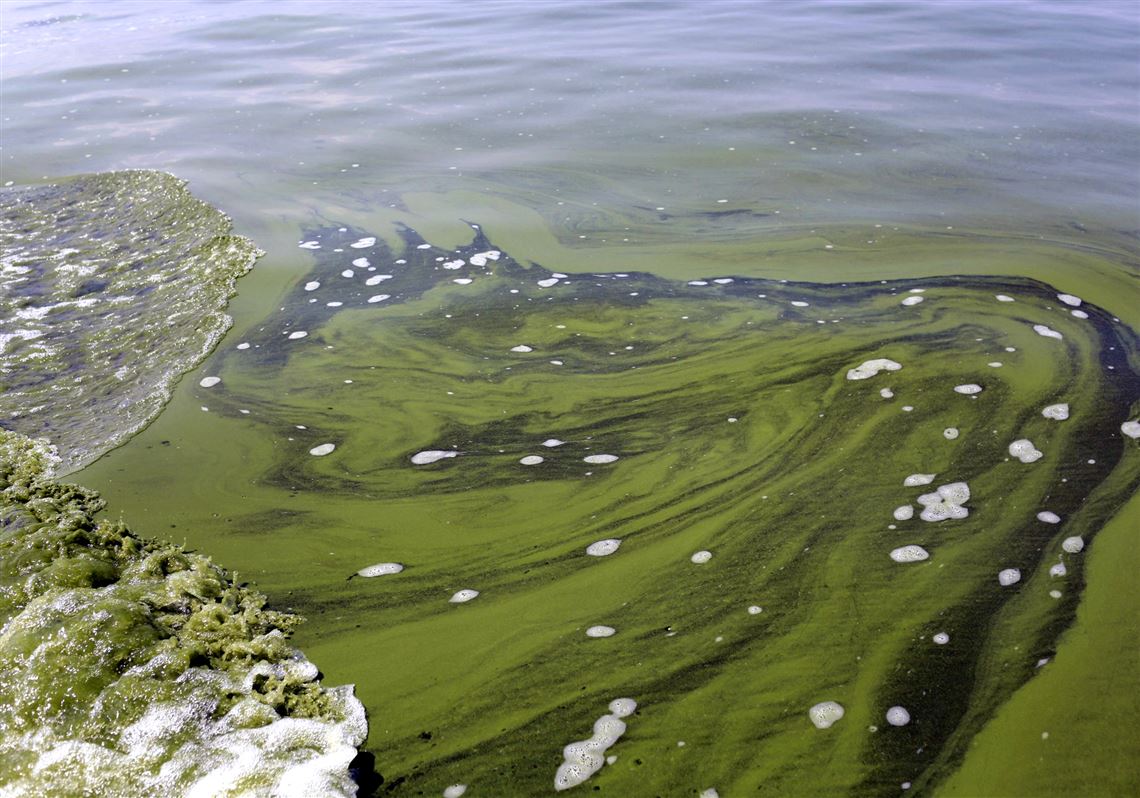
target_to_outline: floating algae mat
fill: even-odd
[[[0,430],[0,745],[0,793],[7,795],[355,795],[357,789],[348,772],[366,729],[364,710],[349,687],[322,689],[316,667],[286,642],[298,618],[264,608],[265,597],[239,585],[204,556],[136,537],[120,523],[95,520],[103,504],[95,492],[51,481],[51,470],[60,460],[45,443]]]
[[[311,618],[296,639],[336,682],[353,682],[371,717],[367,743],[390,794],[539,795],[562,787],[624,796],[886,794],[935,788],[954,771],[975,734],[1016,689],[1047,668],[1061,634],[1072,623],[1100,526],[1131,496],[1140,477],[1135,441],[1121,429],[1139,392],[1136,335],[1101,309],[1026,279],[947,278],[824,286],[700,272],[676,282],[640,273],[568,273],[517,262],[472,226],[472,244],[444,251],[405,228],[395,251],[375,231],[334,227],[311,231],[299,242],[316,264],[279,303],[279,310],[225,345],[192,377],[193,407],[173,405],[139,440],[85,472],[136,513],[170,522],[172,537],[184,534]]]
[[[192,196],[180,179],[157,171],[125,171],[69,178],[52,184],[0,189],[0,407],[0,426],[34,436],[46,436],[59,447],[65,471],[79,468],[126,439],[155,416],[169,397],[174,380],[208,353],[231,323],[222,310],[234,290],[234,280],[248,270],[259,253],[249,240],[233,235],[228,217]]]

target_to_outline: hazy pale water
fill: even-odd
[[[149,430],[81,475],[137,528],[203,548],[313,619],[298,640],[333,683],[354,682],[373,716],[369,746],[389,784],[412,794],[470,780],[472,794],[529,794],[552,781],[564,744],[583,737],[610,699],[629,693],[642,705],[595,784],[618,794],[863,791],[934,787],[959,763],[973,734],[1050,652],[1072,618],[1083,571],[1073,562],[1063,600],[1047,598],[1048,569],[1066,535],[1096,533],[1135,488],[1136,448],[1117,431],[1135,397],[1135,347],[1136,303],[1137,15],[1130,4],[989,3],[897,4],[130,4],[5,4],[3,182],[139,166],[173,171],[267,251],[232,305],[236,329]],[[903,538],[886,530],[905,475],[926,470],[970,482],[978,543]],[[886,551],[913,542],[932,550],[922,588],[900,586],[910,612],[898,618],[899,593],[885,586]],[[477,222],[507,271],[426,272],[470,239]],[[832,282],[958,274],[999,278],[826,290],[746,283],[746,276]],[[369,264],[394,277],[361,294],[368,271],[342,278],[359,235],[380,237]],[[866,358],[897,355],[905,370],[850,390],[842,374]],[[902,693],[911,704],[915,739],[866,732]],[[807,707],[829,697],[848,707],[835,743],[808,723]],[[1005,445],[1025,432],[1047,455],[1028,475],[1003,462]],[[1037,279],[1106,308],[1082,328],[1040,283]],[[1007,548],[1039,509],[1061,504],[1065,525],[1035,527],[1024,550]],[[1089,768],[1094,792],[1137,783],[1134,768]],[[571,274],[553,303],[517,264]],[[954,626],[948,665],[919,654],[942,620]],[[1026,595],[1006,607],[995,573],[1017,560]],[[519,343],[564,361],[562,378],[517,361]],[[418,473],[406,459],[418,449],[456,449],[465,455]],[[582,549],[601,537],[630,539],[590,571]],[[402,575],[344,582],[359,566],[406,560]],[[587,478],[576,464],[599,445],[623,458]],[[1084,730],[1051,730],[1054,749],[1108,733],[1094,722]],[[633,288],[596,287],[580,273],[635,273]],[[396,224],[409,225],[438,250],[404,252]],[[1069,400],[1074,420],[1045,425],[1039,405]],[[916,658],[932,682],[904,684],[892,677]],[[927,288],[927,300],[903,315],[897,303],[909,288]],[[445,599],[463,586],[483,591],[473,604],[452,608]],[[738,282],[700,293],[684,280],[729,276]],[[968,381],[985,385],[978,400],[939,392]],[[583,629],[598,622],[618,628],[613,639],[587,641]],[[304,323],[306,348],[287,349],[282,335]],[[1034,335],[1031,322],[1062,330],[1065,344]],[[339,448],[319,462],[306,449],[328,441]],[[208,372],[224,379],[211,393],[196,386]],[[565,438],[574,449],[538,447],[545,437]],[[687,558],[707,547],[715,557],[702,567]],[[746,337],[748,325],[765,329],[763,347]],[[464,273],[472,285],[431,288]],[[952,423],[963,430],[953,445],[940,432]]]

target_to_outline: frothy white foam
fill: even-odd
[[[849,380],[861,380],[870,378],[882,371],[896,371],[902,368],[901,364],[895,361],[884,358],[878,358],[865,361],[855,368],[848,370],[846,377]]]
[[[998,584],[1004,587],[1013,585],[1020,581],[1021,577],[1020,570],[1015,568],[1002,569],[998,574]]]
[[[825,701],[816,704],[810,708],[808,713],[811,721],[818,729],[827,729],[844,716],[845,712],[844,708],[838,703],[834,701]]]
[[[314,456],[324,456],[331,453],[336,449],[335,444],[331,443],[325,443],[309,449],[309,453]]]
[[[418,465],[424,465],[434,463],[443,459],[456,457],[460,452],[452,450],[425,450],[412,455],[410,459],[413,464]]]
[[[1047,406],[1042,411],[1042,415],[1046,418],[1061,421],[1065,420],[1069,418],[1069,406],[1066,402]]]
[[[698,564],[703,564],[708,562],[712,557],[712,553],[707,550],[702,550],[694,553],[690,558],[693,563]]]
[[[451,785],[444,789],[442,794],[443,798],[460,798],[467,792],[467,785],[465,784],[460,783]]]
[[[377,239],[374,237],[364,237],[349,245],[350,247],[359,249],[371,247],[375,245]]]
[[[752,605],[747,608],[747,612],[751,615],[757,615],[763,613],[763,608],[758,605]]]
[[[880,396],[885,399],[889,399],[894,397],[894,392],[889,388],[881,388],[880,391]]]
[[[537,281],[537,285],[544,288],[552,287],[560,281],[556,278],[548,278]]]
[[[1054,524],[1060,523],[1061,519],[1058,515],[1050,511],[1042,511],[1037,514],[1037,519],[1045,523]]]
[[[972,395],[980,393],[983,389],[979,384],[963,384],[955,386],[954,391],[960,394],[967,395]]]
[[[524,344],[513,346],[510,351],[518,353],[528,353],[533,351],[533,348],[529,346]]]
[[[357,268],[368,268],[370,265],[369,259],[361,257],[353,260],[352,265]]]
[[[296,331],[289,334],[288,337],[289,340],[298,340],[307,337],[308,333],[305,331]]]
[[[893,726],[900,727],[909,724],[911,718],[909,713],[903,706],[892,706],[887,712],[885,716],[888,723]]]
[[[1027,439],[1019,439],[1010,444],[1008,448],[1009,454],[1023,463],[1033,463],[1044,455],[1041,451],[1036,449],[1031,441]]]
[[[355,573],[359,576],[369,578],[400,573],[404,568],[403,564],[392,562],[384,562],[375,564],[362,568]]]
[[[378,303],[386,300],[390,298],[390,295],[386,294],[380,294],[371,296],[367,299],[367,303]]]
[[[1063,339],[1063,335],[1059,332],[1045,325],[1037,324],[1032,326],[1035,332],[1044,337],[1054,338],[1059,340]]]
[[[597,557],[607,556],[617,551],[621,544],[621,539],[610,538],[597,541],[589,545],[586,549],[586,554]]]
[[[919,562],[928,559],[930,555],[923,547],[914,544],[893,549],[890,553],[890,558],[897,563],[906,563]]]
[[[1067,573],[1067,569],[1064,563],[1059,562],[1050,567],[1049,573],[1051,577],[1064,577]]]
[[[1014,298],[1007,296],[1009,295],[999,294],[994,296],[998,301],[1003,302],[1015,302]]]
[[[551,438],[543,441],[541,445],[548,448],[552,448],[563,445],[564,441],[558,440],[560,439]]]
[[[926,474],[916,473],[905,478],[903,484],[908,487],[920,486],[930,484],[936,476],[936,474]]]
[[[613,636],[617,631],[612,627],[604,625],[596,625],[589,627],[586,631],[586,636],[593,638],[603,638]]]
[[[221,382],[221,378],[216,376],[210,376],[203,378],[199,382],[200,387],[208,388],[213,387],[217,385]]]
[[[590,464],[606,464],[614,462],[618,460],[618,456],[607,454],[600,454],[596,455],[590,455],[583,458],[583,461]]]
[[[1078,536],[1072,536],[1065,539],[1062,543],[1062,549],[1066,552],[1072,554],[1080,553],[1084,548],[1084,542],[1082,537]]]
[[[943,430],[943,436],[948,440],[953,440],[959,437],[959,430],[953,427],[949,427]]]
[[[374,275],[368,278],[365,282],[365,286],[374,286],[386,280],[393,279],[392,275],[383,274],[381,275]]]
[[[320,287],[321,283],[318,281],[308,281],[304,286],[304,290],[308,292],[314,291]]]
[[[1056,296],[1062,302],[1072,307],[1079,307],[1082,303],[1082,299],[1074,295],[1061,293]]]
[[[912,505],[907,504],[898,507],[894,510],[893,515],[894,518],[899,521],[903,521],[911,519],[914,513],[914,509]]]
[[[924,297],[917,295],[913,296],[910,296],[903,299],[900,304],[904,306],[913,306],[921,303],[924,301]]]
[[[321,246],[319,242],[314,240],[315,241],[307,241],[303,242],[298,245],[301,248],[313,250],[317,249]]]
[[[465,603],[470,601],[479,596],[480,592],[478,590],[470,589],[461,589],[452,595],[452,596],[449,600],[450,603]]]
[[[950,637],[947,633],[943,632],[935,633],[932,638],[933,642],[939,645],[944,645],[950,642]]]
[[[536,455],[528,455],[520,459],[518,463],[528,466],[538,465],[544,462],[544,458]]]
[[[1133,439],[1140,438],[1140,420],[1129,420],[1122,423],[1120,428],[1122,433]]]
[[[557,791],[569,789],[586,781],[606,763],[605,752],[625,733],[626,725],[622,718],[627,717],[636,709],[636,703],[630,698],[617,699],[610,704],[611,714],[603,715],[595,722],[593,736],[587,740],[570,743],[563,750],[564,761],[555,774],[554,786]]]

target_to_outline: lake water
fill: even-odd
[[[1128,2],[534,2],[4,2],[2,183],[17,187],[81,173],[150,168],[174,173],[265,251],[229,306],[234,327],[144,431],[70,478],[98,490],[134,530],[203,551],[309,621],[293,637],[331,684],[353,683],[371,718],[367,747],[391,795],[435,795],[463,783],[471,796],[552,793],[566,744],[586,738],[614,698],[637,700],[607,764],[582,787],[616,795],[1121,794],[1137,790],[1137,714],[1135,547],[1126,533],[1139,519],[1140,450],[1120,425],[1137,417],[1140,320],[1136,238],[1140,216],[1140,12]],[[831,728],[816,729],[808,710],[830,700],[846,710]],[[880,358],[903,365],[853,380],[847,370]],[[1008,445],[1025,438],[1045,455],[1020,463]],[[897,563],[887,553],[922,545],[930,559]],[[397,574],[347,577],[384,561],[406,566]],[[587,545],[621,539],[612,555],[591,557]],[[1040,412],[1062,402],[1072,410],[1063,422]],[[885,713],[903,705],[911,720],[896,727]],[[919,520],[936,503],[948,520]]]

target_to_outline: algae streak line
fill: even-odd
[[[135,536],[121,524],[94,520],[103,503],[95,492],[51,481],[50,468],[59,460],[45,443],[0,430],[0,726],[0,792],[7,796],[81,795],[346,796],[357,794],[348,767],[367,731],[364,711],[349,687],[321,688],[316,667],[286,642],[299,617],[264,608],[265,597],[236,583],[208,558]]]
[[[154,171],[129,171],[82,176],[50,184],[0,189],[0,386],[0,426],[33,436],[46,436],[61,450],[63,472],[76,470],[125,440],[159,413],[178,377],[207,355],[231,323],[222,310],[234,290],[235,279],[250,268],[259,253],[249,240],[233,235],[228,217],[193,197],[177,177]]]

